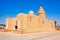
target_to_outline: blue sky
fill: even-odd
[[[60,15],[60,0],[0,0],[0,24],[4,24],[6,20],[5,19],[7,18],[14,17],[19,13],[27,13],[27,15],[29,11],[32,10],[34,11],[35,15],[37,15],[37,13],[40,7],[41,4],[46,12],[46,18],[48,19],[57,21],[57,25],[58,23],[60,26],[60,17],[59,19]]]

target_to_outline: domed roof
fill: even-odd
[[[29,12],[29,14],[34,15],[34,13],[31,9]]]
[[[16,15],[18,16],[22,14],[23,14],[25,13],[20,13],[18,14]]]

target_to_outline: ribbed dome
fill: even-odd
[[[34,15],[34,13],[31,9],[29,12],[29,14]]]
[[[42,6],[40,6],[40,8],[38,12],[39,13],[45,13],[45,12]]]

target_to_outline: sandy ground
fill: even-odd
[[[0,32],[0,40],[60,40],[60,32],[58,31],[54,31],[56,32],[44,32],[38,33],[26,34],[14,34],[10,32],[6,33],[4,32]]]

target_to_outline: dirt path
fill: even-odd
[[[16,34],[8,33],[4,33],[0,32],[0,40],[60,40],[60,32],[56,31],[58,32],[46,32],[38,33],[26,34],[20,35],[22,34]]]

